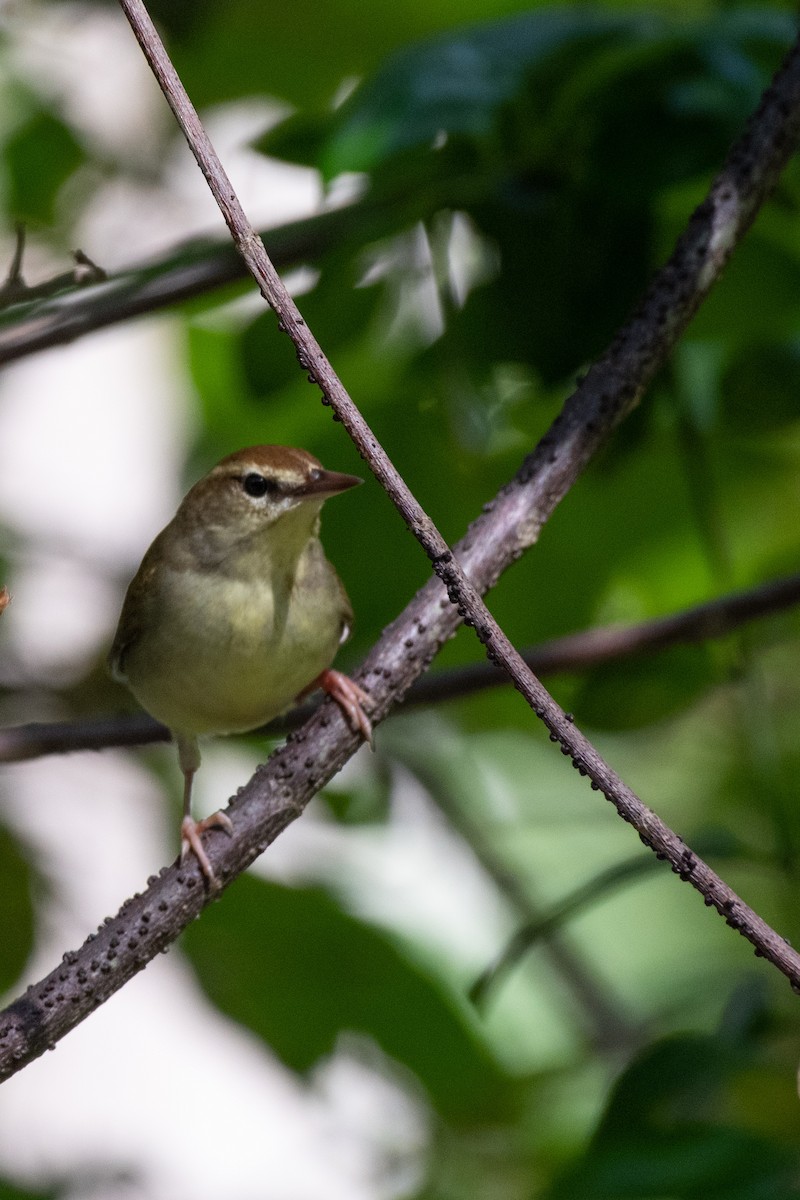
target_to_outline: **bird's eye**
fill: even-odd
[[[256,498],[261,497],[269,493],[275,493],[278,489],[278,484],[274,481],[256,472],[251,472],[246,475],[243,480],[243,487],[245,492],[250,496]]]

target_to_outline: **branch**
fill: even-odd
[[[454,549],[477,589],[488,590],[506,567],[537,539],[538,531],[609,432],[625,415],[658,369],[772,187],[797,138],[800,121],[800,54],[795,46],[667,264],[654,281],[641,306],[601,361],[591,370],[536,450]],[[81,947],[0,1015],[0,1078],[9,1076],[43,1052],[102,1003],[179,935],[209,901],[196,865],[166,867]],[[294,733],[229,804],[235,838],[209,833],[207,847],[217,877],[227,884],[268,846],[357,748],[357,738],[329,702],[302,729]],[[593,783],[626,807],[625,817],[640,819],[643,836],[742,933],[800,989],[800,957],[646,809],[593,757],[559,709],[557,734],[581,770],[591,771]],[[444,599],[438,580],[431,579],[389,628],[365,661],[360,677],[371,693],[375,724],[397,703],[459,623],[459,612]],[[326,377],[316,358],[307,362],[317,379]],[[457,598],[464,587],[457,575],[450,584]],[[141,18],[142,9],[126,0],[126,10]],[[437,564],[451,578],[452,559]],[[547,696],[541,708],[550,718],[553,704]]]
[[[727,635],[749,622],[776,613],[800,602],[800,573],[719,598],[672,615],[623,626],[608,626],[562,636],[520,651],[527,665],[540,676],[573,672],[657,651],[678,644],[692,644]],[[17,762],[62,753],[151,744],[170,740],[170,730],[148,715],[141,713],[111,717],[86,718],[57,722],[34,722],[0,728],[0,762]],[[456,699],[509,683],[508,675],[489,661],[426,674],[413,684],[403,701],[404,709]],[[313,702],[296,707],[253,733],[264,736],[282,736],[306,723],[319,704]]]
[[[489,994],[494,991],[513,967],[540,941],[548,947],[566,922],[595,905],[602,898],[650,873],[659,863],[651,856],[645,857],[640,854],[613,864],[574,889],[563,899],[552,905],[548,911],[529,920],[514,933],[494,960],[480,974],[470,988],[469,999],[479,1008],[485,1007]],[[705,836],[703,853],[730,860],[745,857],[743,846],[734,839],[717,833]]]
[[[93,287],[85,277],[76,291],[76,271],[58,277],[47,284],[17,292],[13,297],[16,302],[37,299],[37,303],[18,304],[0,317],[0,364],[5,364],[50,347],[67,344],[93,331],[192,299],[249,276],[245,264],[230,244],[220,245],[204,241],[185,246],[178,251],[147,266],[122,272]],[[386,205],[360,202],[273,229],[264,234],[275,264],[284,268],[314,259],[328,246],[348,236],[354,226],[366,240],[379,237],[386,229]],[[55,289],[63,293],[48,303],[42,303],[41,296],[50,296]],[[68,284],[72,290],[62,292]]]
[[[171,736],[169,730],[147,714],[138,713],[123,716],[87,718],[58,722],[31,722],[0,729],[0,761],[5,763],[25,761],[51,755],[120,747],[137,746],[169,741]]]
[[[654,858],[639,855],[614,864],[574,890],[544,913],[530,920],[514,933],[494,960],[480,974],[469,989],[469,998],[477,1008],[484,1008],[490,992],[494,991],[514,966],[540,941],[547,947],[566,921],[595,905],[600,898],[652,871],[658,864]]]
[[[12,303],[19,297],[24,295],[27,289],[22,274],[22,265],[25,247],[25,225],[17,224],[15,232],[15,248],[6,278],[0,289],[0,306]]]
[[[693,644],[725,636],[753,620],[777,613],[800,602],[800,573],[746,590],[732,593],[671,615],[622,626],[605,626],[559,637],[521,651],[524,662],[538,675],[547,676],[581,671],[605,664],[659,651],[674,645]],[[489,688],[509,683],[507,675],[495,665],[486,662],[443,670],[427,675],[415,684],[404,701],[405,705],[426,704],[459,698]],[[4,732],[0,729],[0,762],[3,758]]]
[[[16,228],[15,249],[6,279],[0,287],[0,309],[40,300],[54,295],[70,287],[83,289],[91,284],[103,281],[107,278],[105,271],[96,264],[80,249],[73,252],[74,267],[70,271],[61,273],[37,285],[29,285],[25,283],[22,272],[25,244],[25,226],[19,223]]]

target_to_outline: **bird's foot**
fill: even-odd
[[[372,724],[363,706],[371,706],[371,698],[362,688],[345,674],[333,669],[327,669],[320,674],[309,687],[308,692],[318,687],[337,702],[354,732],[360,732],[369,745],[373,746],[373,735]]]
[[[233,824],[225,813],[219,811],[204,819],[196,822],[190,815],[184,817],[181,826],[181,847],[180,862],[184,862],[190,853],[194,854],[204,875],[212,889],[217,887],[218,883],[201,841],[201,834],[211,828],[221,829],[229,835],[233,837]]]

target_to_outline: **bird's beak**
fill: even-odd
[[[364,482],[361,478],[340,472],[330,471],[320,468],[313,471],[305,482],[297,487],[296,494],[302,497],[324,499],[349,489]]]

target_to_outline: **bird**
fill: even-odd
[[[356,682],[330,667],[340,645],[351,635],[353,606],[336,571],[326,557],[319,537],[321,508],[326,500],[363,482],[359,477],[324,469],[320,461],[304,449],[268,444],[241,449],[222,459],[188,491],[172,519],[150,545],[126,593],[108,661],[112,676],[127,686],[145,710],[170,729],[184,780],[180,861],[193,853],[210,888],[218,885],[200,836],[211,827],[233,834],[231,819],[222,811],[197,822],[191,815],[192,783],[201,761],[198,737],[253,731],[320,687],[340,705],[351,727],[371,744],[370,697]]]

